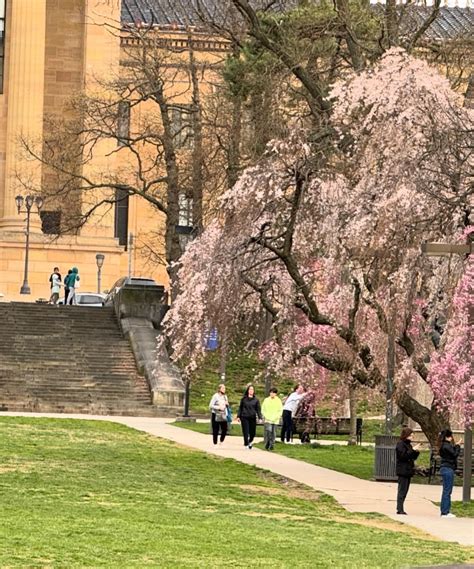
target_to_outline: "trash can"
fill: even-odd
[[[375,480],[380,481],[397,481],[398,478],[396,474],[396,454],[395,450],[399,437],[392,435],[375,435],[375,453],[374,476]]]

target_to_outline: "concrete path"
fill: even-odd
[[[107,420],[123,424],[135,429],[160,437],[218,456],[230,458],[268,470],[316,489],[332,496],[349,511],[358,512],[376,512],[384,514],[397,521],[414,526],[442,540],[457,542],[464,545],[474,546],[474,520],[469,518],[446,519],[440,517],[438,508],[432,502],[440,500],[440,486],[412,484],[405,504],[409,516],[399,516],[395,515],[397,484],[368,481],[286,457],[278,454],[257,449],[248,450],[244,448],[241,437],[227,437],[223,446],[214,447],[210,436],[174,426],[169,423],[171,419],[136,417],[19,413],[0,413],[0,416],[29,416],[99,420]],[[454,487],[453,500],[461,500],[461,487]]]

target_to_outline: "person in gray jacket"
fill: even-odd
[[[227,422],[227,413],[229,405],[227,395],[225,394],[226,388],[224,384],[220,384],[217,391],[211,399],[209,406],[211,413],[211,420],[213,440],[214,445],[218,445],[219,431],[220,433],[220,445],[224,442],[227,432],[228,423]]]

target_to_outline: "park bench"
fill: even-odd
[[[302,441],[309,442],[310,436],[329,435],[349,436],[351,432],[349,418],[314,417],[297,416],[293,418],[293,432],[299,435]],[[363,418],[356,418],[356,439],[358,444],[362,444],[362,432]]]
[[[430,484],[432,480],[439,472],[441,462],[441,458],[438,453],[438,449],[431,449],[430,456],[429,479]],[[458,476],[463,476],[464,461],[463,452],[461,451],[457,461],[457,468],[455,472]],[[472,458],[472,462],[471,475],[474,474],[474,449],[473,451]]]

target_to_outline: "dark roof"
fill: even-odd
[[[211,21],[220,20],[226,16],[225,4],[227,0],[122,0],[122,24],[134,24],[143,23],[166,27],[191,25],[202,26],[203,22],[197,9],[199,5],[203,19]],[[474,36],[474,12],[471,8],[449,7],[440,7],[440,13],[425,34],[425,38],[444,40],[464,35],[472,40]],[[406,8],[403,20],[403,27],[407,33],[418,28],[432,10],[431,6],[411,5]],[[294,0],[276,0],[272,6],[273,10],[283,9],[292,4]],[[269,0],[253,0],[252,5],[256,7],[263,7],[270,4]],[[374,6],[375,11],[380,10],[383,6],[379,4]]]
[[[451,7],[445,6],[440,8],[440,13],[424,34],[425,38],[433,40],[447,40],[456,38],[462,36],[472,41],[474,34],[474,12],[471,8]],[[402,26],[404,34],[408,34],[416,31],[432,12],[432,6],[414,5],[410,5],[404,9],[404,13],[402,17]],[[382,12],[384,7],[382,4],[376,4],[373,9]]]
[[[143,23],[161,26],[180,26],[191,25],[202,26],[205,21],[214,21],[221,22],[227,18],[232,10],[232,6],[230,0],[122,0],[122,23],[129,24]],[[252,6],[261,9],[271,4],[273,10],[282,10],[295,0],[286,0],[252,0]]]

